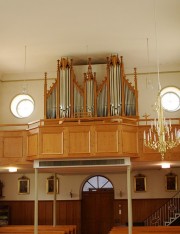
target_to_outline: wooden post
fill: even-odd
[[[56,224],[56,201],[57,187],[56,179],[57,179],[56,173],[54,173],[54,182],[53,180],[54,184],[54,193],[53,208],[53,225],[55,228]]]
[[[39,169],[35,168],[35,195],[34,210],[34,234],[38,234],[38,170]]]
[[[131,165],[127,166],[127,189],[128,205],[128,234],[132,234],[132,222],[133,224],[132,219],[132,203],[131,188],[131,166],[129,166]]]

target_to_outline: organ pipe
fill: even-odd
[[[60,66],[59,73],[60,80],[59,84],[60,94],[59,101],[60,99],[59,105],[60,113],[60,117],[63,118],[67,117],[68,119],[71,115],[70,110],[70,98],[71,100],[70,94],[71,96],[70,81],[71,77],[70,76],[70,65],[68,59],[62,58],[60,62]]]
[[[45,75],[44,88],[44,119],[46,119],[47,111],[47,74],[45,71]]]
[[[119,59],[118,55],[113,55],[107,58],[107,75],[100,85],[97,81],[96,73],[92,71],[91,58],[88,59],[88,68],[86,73],[84,73],[84,80],[82,86],[78,83],[75,74],[72,63],[66,58],[61,58],[57,63],[57,77],[56,81],[48,92],[47,88],[47,74],[45,75],[44,92],[44,114],[45,118],[63,118],[84,117],[88,116],[97,117],[120,116],[138,116],[138,105],[137,78],[136,69],[134,69],[134,87],[125,77],[123,60],[122,55]]]

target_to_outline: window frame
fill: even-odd
[[[15,117],[20,119],[27,118],[33,113],[35,108],[35,104],[34,99],[28,94],[24,94],[25,93],[21,94],[18,94],[11,100],[10,107],[11,112]],[[21,105],[24,101],[28,102],[27,101],[31,103],[33,108],[32,107],[32,111],[27,115],[22,115],[22,112],[19,112],[19,105]]]
[[[177,87],[173,86],[168,86],[166,87],[162,89],[161,89],[160,93],[161,99],[161,103],[164,110],[168,112],[175,112],[179,110],[180,110],[180,91]],[[168,94],[174,94],[177,98],[178,101],[179,99],[179,104],[176,105],[178,106],[174,109],[172,109],[168,108],[169,104],[167,102],[165,107],[165,103],[162,101],[163,97],[167,96],[165,95],[170,95]]]

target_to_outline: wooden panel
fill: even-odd
[[[70,128],[69,131],[69,154],[90,154],[90,129],[88,128],[82,127],[79,127],[75,128]]]
[[[164,204],[169,200],[167,199],[134,199],[133,202],[133,222],[142,222],[149,216]],[[138,213],[137,211],[138,209]]]
[[[34,221],[34,201],[6,201],[0,200],[1,205],[8,205],[10,208],[10,225],[33,225]],[[61,201],[57,200],[57,225],[75,224],[78,228],[78,233],[80,233],[81,220],[82,216],[81,211],[81,200],[67,200]],[[150,215],[168,201],[168,199],[132,199],[133,215],[133,222],[136,223],[142,222]],[[112,205],[113,209],[110,210],[114,212],[113,218],[114,216],[114,224],[118,226],[123,225],[127,225],[128,219],[127,203],[127,199],[120,199],[118,200],[114,200]],[[44,200],[45,201],[39,201],[39,225],[51,225],[53,221],[53,202]],[[92,203],[92,210],[97,208]],[[101,205],[105,207],[103,201]],[[121,214],[119,214],[119,209],[121,209]]]
[[[3,157],[3,137],[0,137],[0,158]]]
[[[34,201],[1,201],[0,204],[3,205],[8,205],[10,208],[10,225],[33,225],[34,223]],[[81,217],[81,201],[72,200],[68,201],[57,201],[57,225],[61,225],[74,224],[78,226],[78,230],[80,229]],[[39,225],[52,225],[53,223],[53,201],[48,201],[44,200],[43,202],[42,200],[38,202],[39,219],[38,220]]]
[[[27,142],[28,146],[28,150],[27,152],[28,156],[34,156],[38,155],[38,134],[32,134],[31,136],[30,134],[27,138],[28,144]]]
[[[104,154],[111,153],[118,153],[119,151],[118,139],[119,137],[118,130],[117,126],[103,125],[105,126],[97,127],[96,126],[95,135],[95,140],[96,148],[95,152],[96,154],[101,153],[106,153]]]
[[[138,127],[139,137],[138,146],[139,144],[139,153],[138,156],[140,157],[134,160],[139,161],[161,161],[161,155],[158,151],[151,149],[148,147],[144,146],[143,135],[144,131],[146,131],[147,132],[150,127],[150,125],[146,125],[144,126],[140,126]],[[180,144],[179,146],[172,149],[168,149],[165,155],[165,160],[170,161],[179,161],[180,149]],[[178,125],[177,128],[178,130]]]
[[[39,225],[52,225],[53,223],[52,217],[53,215],[53,205],[52,201],[39,201],[38,205],[39,215],[40,213],[38,221],[39,223]]]
[[[120,200],[114,200],[114,225],[120,226],[121,225],[126,225],[128,218],[128,209],[127,200],[122,199]],[[121,213],[120,215],[119,211],[120,209]]]
[[[91,122],[85,121],[87,122],[68,122],[60,124],[57,126],[51,125],[46,126],[42,125],[37,127],[37,128],[26,131],[0,131],[0,152],[1,164],[12,163],[24,160],[30,160],[44,158],[51,158],[58,159],[64,157],[94,157],[98,156],[102,157],[127,156],[137,161],[157,161],[161,160],[161,155],[155,151],[144,146],[143,141],[143,131],[149,127],[147,126],[140,126],[130,125],[129,123]],[[179,159],[180,145],[172,150],[168,150],[165,156],[166,160],[171,161],[178,161]]]
[[[141,223],[149,216],[164,204],[169,200],[167,199],[133,199],[132,202],[133,221],[136,225],[136,223]],[[114,212],[115,224],[118,225],[127,225],[128,219],[127,200],[123,199],[119,199],[121,200],[114,200]],[[119,209],[121,209],[121,213],[119,216]]]
[[[81,233],[81,200],[68,200],[66,201],[57,201],[57,224],[62,225],[70,224],[74,224],[77,225],[77,234],[80,233]]]
[[[138,152],[138,138],[137,129],[136,127],[128,126],[123,126],[122,133],[122,143],[123,153],[130,153],[137,154]]]
[[[13,225],[32,225],[34,222],[34,202],[32,201],[5,201],[2,203],[9,205],[10,209],[10,224]]]
[[[22,157],[23,155],[23,137],[4,137],[4,147],[3,154],[4,152],[4,157]]]
[[[150,149],[152,148],[146,147],[144,144],[142,145],[143,153],[148,154],[146,153],[150,154],[154,153],[152,154],[158,154],[158,151],[156,150]]]
[[[41,140],[42,138],[42,149],[41,153],[46,154],[63,154],[63,132],[58,133],[54,132],[55,133],[42,133]]]
[[[33,225],[34,221],[34,202],[30,201],[31,202],[27,201],[22,201],[24,202],[20,201],[22,202],[20,207],[23,207],[23,213],[21,213],[22,217],[22,224],[27,225],[30,223],[32,223]]]

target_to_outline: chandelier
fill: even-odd
[[[149,130],[148,131],[144,131],[144,144],[145,146],[158,151],[161,155],[161,159],[164,160],[165,154],[169,148],[170,149],[171,149],[178,146],[180,143],[180,129],[178,130],[171,125],[171,121],[170,119],[167,121],[164,116],[162,104],[161,87],[159,73],[159,63],[158,44],[157,35],[156,14],[156,8],[154,5],[155,30],[156,46],[157,57],[157,61],[158,89],[158,94],[157,101],[155,104],[156,109],[157,113],[157,119],[151,122],[151,126]],[[148,40],[147,43],[147,49],[149,49],[148,46]],[[148,55],[149,57],[149,52]]]
[[[144,131],[144,144],[145,146],[158,151],[161,155],[161,159],[164,160],[165,153],[166,153],[168,149],[172,149],[180,144],[180,130],[176,130],[178,129],[172,127],[170,118],[167,122],[164,116],[162,104],[161,99],[161,95],[159,91],[158,96],[157,103],[155,103],[157,114],[157,119],[155,119],[151,122],[151,126],[149,130],[148,131]]]

